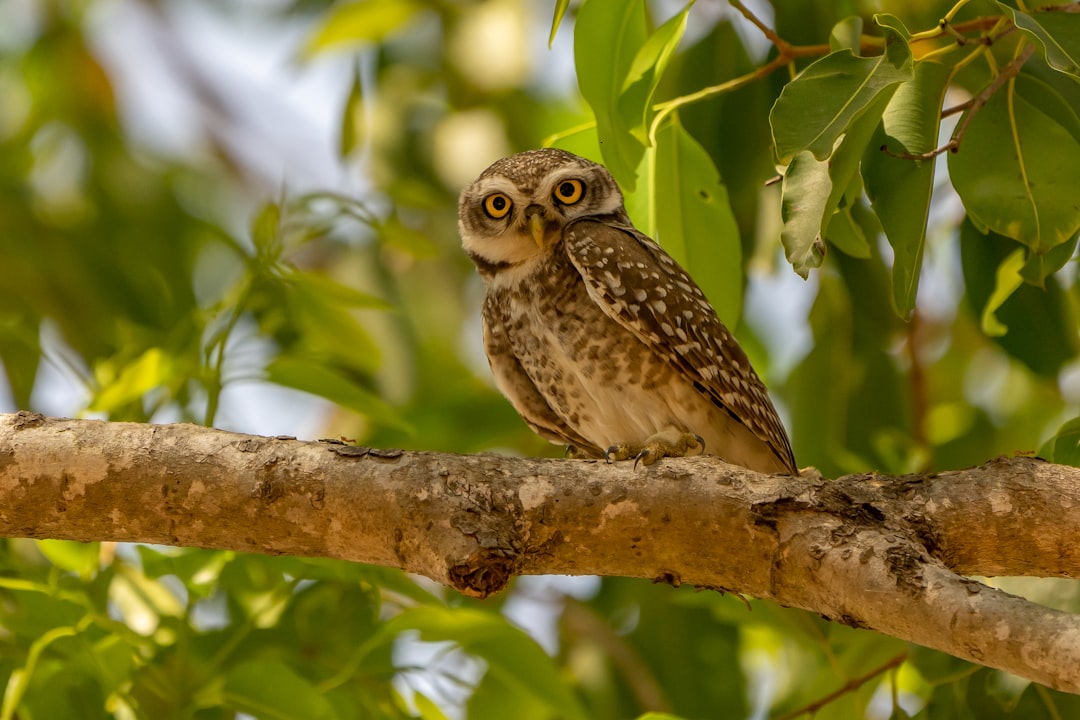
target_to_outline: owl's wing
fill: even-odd
[[[483,337],[485,349],[496,385],[534,432],[551,442],[572,445],[579,451],[597,457],[603,457],[602,450],[586,440],[560,418],[550,406],[526,372],[514,353],[496,308],[491,306],[490,296],[485,302],[483,317]]]
[[[720,408],[753,432],[796,475],[797,471],[791,445],[764,386],[752,368],[746,356],[695,282],[658,244],[629,225],[584,219],[571,223],[565,230],[565,244],[570,260],[584,279],[589,295],[609,315],[687,377]]]

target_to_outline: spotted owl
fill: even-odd
[[[485,350],[498,388],[535,432],[553,442],[568,445],[571,456],[652,462],[663,457],[707,453],[760,472],[798,474],[790,442],[763,385],[742,350],[694,281],[659,245],[632,225],[613,177],[603,166],[558,149],[540,149],[513,155],[493,163],[460,195],[459,226],[464,249],[477,267],[487,289],[482,311]]]

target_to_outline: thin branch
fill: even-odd
[[[907,651],[903,651],[878,667],[871,670],[863,675],[851,679],[839,688],[825,696],[798,709],[776,718],[775,720],[792,720],[803,715],[813,714],[825,706],[846,694],[856,690],[866,683],[891,669],[899,667],[906,660],[908,655]]]
[[[931,444],[927,442],[928,407],[927,394],[927,382],[922,353],[922,318],[917,306],[912,312],[906,328],[906,347],[910,366],[909,387],[912,410],[912,436],[917,448],[929,451],[918,469],[925,472],[934,466]]]
[[[755,15],[739,0],[729,0],[730,5],[740,12],[745,18],[761,31],[766,38],[780,51],[781,55],[786,55],[791,46],[788,42],[781,38],[773,29],[769,27]]]
[[[587,638],[595,644],[607,655],[626,681],[642,712],[671,713],[672,707],[655,675],[636,649],[584,604],[572,597],[566,597],[562,619],[575,638]]]

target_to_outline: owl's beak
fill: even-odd
[[[530,232],[534,241],[539,249],[543,250],[545,246],[546,224],[542,213],[536,213],[529,216],[528,224]]]

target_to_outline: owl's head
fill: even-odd
[[[490,275],[504,268],[529,265],[551,253],[558,244],[568,223],[584,217],[613,216],[616,221],[627,222],[622,196],[612,176],[603,166],[562,150],[547,148],[520,153],[499,160],[486,169],[461,195],[459,203],[459,228],[465,250],[474,261],[482,274]]]

